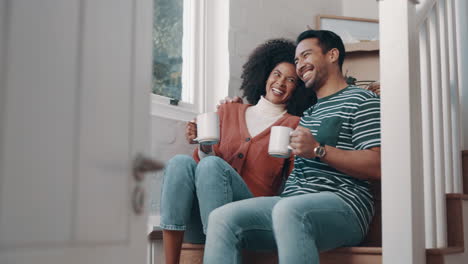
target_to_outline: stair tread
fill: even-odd
[[[426,249],[426,253],[430,255],[441,255],[454,254],[463,253],[464,251],[464,247],[446,247],[442,248],[436,248]]]
[[[449,193],[451,194],[446,194],[446,198],[449,199],[453,199],[468,200],[468,194],[463,194],[453,193]]]
[[[358,247],[343,247],[324,252],[324,254],[332,255],[335,254],[341,254],[364,255],[382,255],[382,247],[362,247],[356,246]],[[446,247],[444,248],[436,248],[426,249],[426,255],[443,255],[463,253],[464,251],[464,247]],[[205,245],[197,244],[183,243],[183,250],[189,250],[187,251],[196,250],[203,250],[204,246]],[[272,255],[277,253],[271,252]]]
[[[340,253],[361,254],[382,254],[382,248],[380,247],[341,247],[343,248],[339,248],[329,251],[327,252],[329,253]],[[446,247],[442,248],[436,248],[426,249],[426,253],[430,255],[441,255],[452,254],[463,253],[464,251],[464,247]]]
[[[356,246],[358,247],[343,247],[332,250],[327,252],[328,253],[339,253],[358,254],[382,254],[382,248],[380,247],[362,247]]]

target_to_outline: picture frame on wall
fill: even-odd
[[[377,19],[372,19],[352,17],[339,16],[331,15],[318,15],[316,18],[316,25],[317,29],[328,30],[332,31],[339,35],[342,39],[345,44],[346,44],[375,41],[379,41],[379,25]]]

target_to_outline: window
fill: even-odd
[[[153,38],[153,74],[152,89],[153,93],[159,95],[180,100],[182,99],[182,63],[183,65],[182,49],[184,29],[183,24],[183,20],[184,0],[154,0]]]
[[[152,114],[174,119],[190,120],[195,115],[204,110],[203,100],[205,92],[205,88],[203,75],[205,71],[203,58],[205,21],[204,16],[205,0],[153,0],[154,5],[153,30],[153,80],[152,84],[153,98]]]
[[[154,5],[153,16],[153,77],[152,114],[172,119],[183,120],[191,120],[199,112],[215,111],[216,102],[228,95],[229,69],[228,36],[229,20],[229,2],[216,0],[152,0]]]

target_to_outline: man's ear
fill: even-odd
[[[336,48],[331,49],[328,53],[328,57],[330,62],[333,63],[338,61],[340,53],[338,49]]]

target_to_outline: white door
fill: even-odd
[[[145,184],[134,179],[131,173],[131,163],[137,153],[148,151],[149,94],[151,85],[151,50],[152,0],[0,0],[0,264],[116,263],[146,263],[146,212],[139,215],[132,210],[132,192]]]

